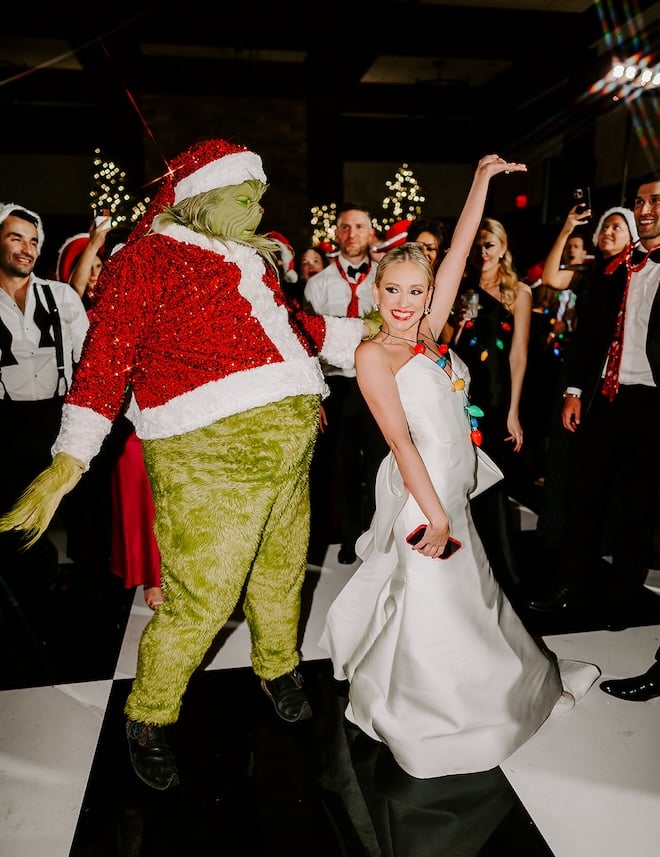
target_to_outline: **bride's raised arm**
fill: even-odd
[[[508,162],[495,153],[482,157],[477,165],[471,186],[464,205],[453,232],[450,246],[439,267],[435,277],[435,288],[429,316],[427,320],[431,331],[435,338],[439,336],[455,300],[463,275],[467,258],[483,215],[491,178],[499,173],[526,172],[528,167],[522,163]]]

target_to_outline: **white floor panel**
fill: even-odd
[[[69,853],[93,760],[112,683],[108,680],[78,684],[0,691],[0,854],[5,857],[66,857]]]
[[[646,857],[657,852],[660,835],[660,755],[657,750],[660,733],[660,698],[644,704],[622,701],[604,694],[597,685],[605,678],[642,674],[651,664],[660,639],[660,626],[632,628],[616,633],[604,631],[545,638],[548,645],[561,657],[583,660],[597,664],[603,675],[572,711],[551,716],[535,736],[501,767],[556,857]]]

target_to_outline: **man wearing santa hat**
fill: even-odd
[[[264,213],[260,201],[268,185],[260,157],[243,146],[215,138],[194,145],[172,160],[158,193],[123,247],[108,260],[99,280],[89,333],[71,391],[65,401],[61,431],[53,446],[53,463],[32,483],[31,494],[0,521],[0,529],[16,528],[33,538],[45,529],[62,495],[75,484],[98,451],[130,389],[131,400],[126,412],[141,440],[155,504],[155,529],[161,555],[164,603],[152,617],[141,638],[135,679],[125,706],[127,739],[136,775],[160,791],[178,784],[179,776],[168,727],[177,721],[187,683],[240,600],[251,634],[253,669],[280,717],[292,723],[312,716],[298,667],[298,626],[309,530],[308,470],[317,432],[320,399],[327,394],[318,354],[336,365],[350,365],[356,345],[372,331],[362,320],[308,316],[284,300],[274,260],[277,244],[256,231]]]

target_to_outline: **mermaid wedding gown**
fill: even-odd
[[[525,628],[496,582],[471,518],[468,497],[475,487],[476,460],[466,408],[466,392],[454,389],[449,375],[425,355],[415,355],[398,371],[396,379],[412,438],[425,463],[450,520],[451,534],[462,542],[462,548],[448,560],[430,559],[411,549],[404,537],[427,519],[405,487],[391,452],[381,464],[376,485],[376,510],[371,529],[361,536],[355,548],[363,562],[330,607],[319,645],[332,657],[335,678],[350,681],[346,718],[372,738],[386,744],[403,771],[415,777],[424,778],[489,770],[502,762],[538,730],[562,698],[562,685],[579,699],[600,675],[595,665],[564,661],[541,649]],[[452,353],[453,375],[469,380],[467,366]]]

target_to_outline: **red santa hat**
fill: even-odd
[[[289,241],[280,233],[273,231],[267,233],[267,237],[276,242],[279,247],[284,279],[287,282],[292,284],[298,282],[298,275],[295,269],[295,257],[293,249]]]
[[[392,224],[385,232],[385,240],[380,244],[371,249],[377,252],[383,252],[397,246],[405,244],[407,239],[408,230],[413,221],[407,219],[403,219]]]
[[[168,165],[168,170],[157,193],[144,214],[129,237],[130,242],[145,235],[150,229],[154,219],[166,207],[177,203],[206,191],[239,184],[249,180],[257,180],[266,185],[267,181],[260,157],[243,146],[221,139],[212,139],[194,144],[175,157]]]
[[[19,210],[25,212],[35,219],[37,228],[37,249],[40,254],[44,241],[44,232],[41,219],[38,214],[19,204],[13,203],[0,203],[0,224],[15,210]]]
[[[58,252],[55,274],[55,278],[59,281],[68,283],[74,267],[83,251],[88,244],[91,236],[87,233],[79,233],[70,237],[63,243]]]
[[[539,285],[542,283],[542,279],[544,266],[544,259],[535,263],[528,268],[526,275],[526,281],[528,285],[533,286]]]
[[[321,251],[327,258],[333,258],[340,254],[336,247],[331,241],[326,239],[319,242],[316,248]]]

